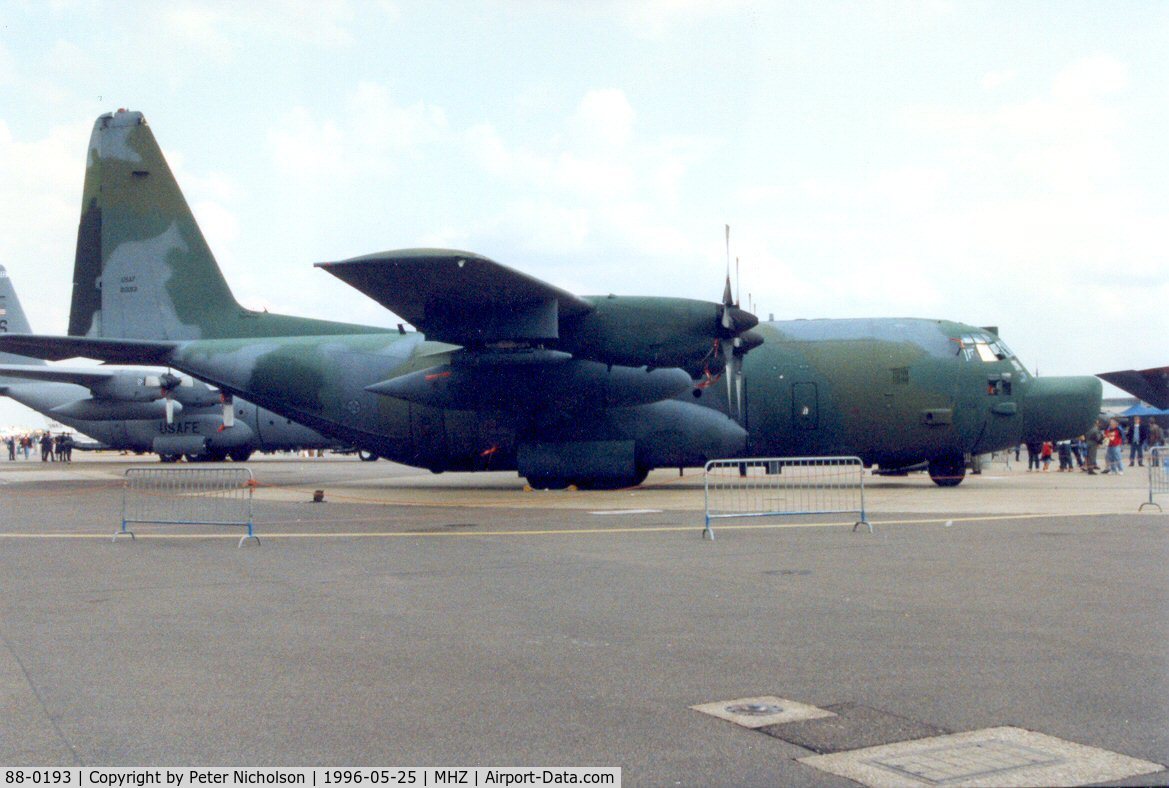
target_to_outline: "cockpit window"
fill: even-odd
[[[1009,359],[1014,356],[1001,340],[988,334],[965,334],[956,341],[959,347],[958,352],[968,361],[978,360],[982,362],[995,362]]]

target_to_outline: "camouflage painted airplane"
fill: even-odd
[[[241,399],[225,402],[219,390],[191,378],[155,370],[100,367],[66,367],[46,365],[42,360],[0,352],[0,393],[98,441],[97,445],[78,444],[82,448],[98,448],[157,453],[163,461],[176,461],[183,456],[192,461],[246,460],[255,450],[270,451],[337,447],[341,443]],[[31,329],[7,271],[0,265],[0,333],[27,334]]]
[[[697,466],[712,458],[853,454],[889,470],[926,462],[939,485],[957,485],[965,473],[964,455],[1015,446],[1024,438],[1056,439],[1080,434],[1098,413],[1102,385],[1093,377],[1033,378],[991,329],[931,319],[794,320],[762,322],[732,303],[728,286],[721,303],[677,298],[576,295],[473,253],[429,248],[389,252],[319,265],[421,329],[415,333],[248,311],[234,299],[142,114],[122,111],[98,118],[91,138],[79,230],[69,337],[3,337],[0,348],[56,359],[78,356],[173,367],[370,452],[432,470],[515,469],[535,487],[612,487],[639,484],[651,468]]]

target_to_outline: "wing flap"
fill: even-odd
[[[569,292],[474,253],[440,249],[406,249],[373,254],[341,261],[316,264],[422,330],[431,339],[473,347],[502,342],[542,341],[558,339],[560,318],[584,314],[593,308],[589,302]]]

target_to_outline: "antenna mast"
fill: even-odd
[[[729,224],[725,224],[726,273],[727,280],[729,281],[730,271],[729,239],[730,237],[730,228]]]

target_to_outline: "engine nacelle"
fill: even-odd
[[[150,375],[115,374],[103,380],[94,383],[89,387],[95,399],[122,402],[148,402],[159,399],[162,395],[161,386],[159,376]]]
[[[91,421],[125,421],[166,419],[166,404],[164,400],[156,398],[148,401],[120,400],[89,398],[66,403],[51,409],[50,413],[59,417]],[[180,402],[173,402],[174,414],[176,416],[183,410]]]
[[[116,374],[89,385],[94,399],[115,402],[125,402],[145,403],[160,399],[169,394],[172,399],[190,407],[200,408],[220,404],[220,394],[218,389],[188,377],[167,373],[142,375],[126,374]]]
[[[695,379],[707,371],[715,372],[722,368],[723,358],[712,351],[717,337],[726,343],[758,324],[758,318],[739,308],[708,301],[680,298],[611,295],[606,297],[586,297],[593,307],[589,313],[562,319],[558,347],[580,358],[624,366],[682,367]],[[724,309],[727,313],[724,325]]]
[[[171,397],[178,402],[182,403],[190,408],[203,408],[217,406],[222,404],[222,394],[218,389],[210,386],[205,383],[188,378],[184,378],[183,383],[171,391]]]
[[[367,387],[372,392],[431,407],[462,410],[528,413],[547,410],[572,411],[641,405],[672,398],[693,387],[689,374],[678,368],[654,369],[610,366],[592,361],[566,360],[564,354],[543,363],[496,363],[489,354],[474,354],[468,361],[438,366],[392,379]]]

